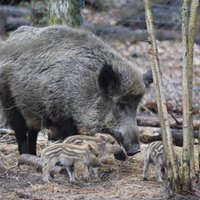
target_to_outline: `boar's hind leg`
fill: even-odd
[[[38,130],[28,130],[28,146],[29,154],[36,155],[36,141],[37,143]]]
[[[28,153],[28,148],[26,132],[27,134],[27,128],[24,120],[22,116],[16,107],[9,107],[12,109],[5,109],[5,113],[7,117],[7,122],[15,132],[15,135],[17,140],[19,152],[20,154],[27,153]]]

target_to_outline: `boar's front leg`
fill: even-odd
[[[38,132],[38,130],[29,130],[28,133],[28,146],[29,154],[36,155],[36,147]]]

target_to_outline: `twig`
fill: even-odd
[[[15,162],[17,163],[13,166],[7,169],[6,170],[6,171],[0,174],[0,176],[2,176],[8,173],[9,170],[14,168],[18,166],[18,162]]]
[[[178,121],[174,115],[171,111],[168,111],[168,112],[178,125],[182,125],[182,123]]]

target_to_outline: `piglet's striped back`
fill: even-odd
[[[160,141],[156,141],[151,143],[150,144],[147,148],[147,154],[151,154],[152,157],[156,157],[162,155],[164,152],[164,146],[162,142]]]

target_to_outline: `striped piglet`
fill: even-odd
[[[156,177],[158,182],[162,182],[164,178],[165,179],[167,175],[167,171],[165,166],[164,149],[163,143],[160,141],[157,141],[150,143],[148,147],[147,148],[144,159],[143,177],[144,180],[147,180],[147,173],[149,165],[150,164],[154,165],[156,168]]]
[[[41,157],[45,164],[44,163],[43,172],[43,179],[45,182],[49,182],[50,173],[50,169],[51,170],[55,167],[56,163],[60,163],[63,167],[65,167],[67,171],[70,178],[70,183],[75,183],[75,164],[77,161],[81,161],[85,166],[88,170],[89,166],[93,166],[95,167],[100,165],[99,158],[99,152],[98,148],[94,145],[90,144],[76,145],[72,144],[60,143],[59,144],[55,144],[50,146],[46,148],[42,151]],[[88,173],[90,172],[85,172]]]
[[[111,135],[107,134],[100,133],[96,133],[94,136],[80,135],[76,135],[69,137],[68,137],[62,142],[65,143],[81,145],[85,143],[88,143],[93,144],[98,146],[99,152],[100,153],[99,156],[100,160],[102,160],[102,157],[106,155],[120,153],[120,152],[124,152],[120,145],[117,142]],[[88,176],[91,176],[93,173],[97,178],[98,176],[97,170],[99,169],[93,166],[89,165],[88,168],[89,173]],[[88,173],[84,174],[87,175],[87,174]],[[87,178],[86,176],[85,178]]]

